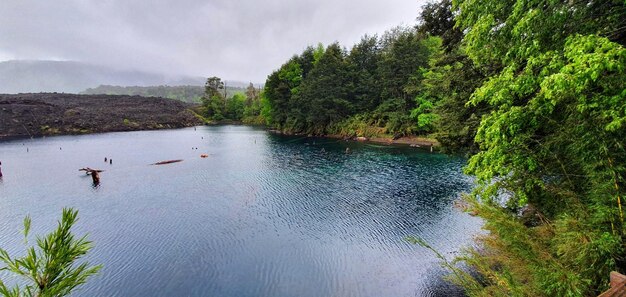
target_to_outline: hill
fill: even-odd
[[[164,98],[148,98],[136,96],[84,95],[53,93],[38,93],[36,94],[0,95],[0,138],[11,137],[21,137],[66,134],[79,134],[118,131],[147,130],[153,129],[178,128],[203,124],[191,110],[195,105]]]
[[[184,102],[193,103],[200,103],[205,91],[204,86],[185,85],[183,86],[127,86],[125,87],[121,86],[101,85],[95,88],[88,88],[80,94],[95,94],[118,95],[132,95],[148,97],[160,97],[179,100]],[[232,97],[236,93],[245,93],[245,88],[234,86],[230,86],[227,81],[226,90],[226,98]]]

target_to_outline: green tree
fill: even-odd
[[[462,39],[463,35],[461,31],[455,25],[455,21],[452,9],[452,0],[443,0],[435,2],[431,2],[424,5],[418,18],[419,22],[417,29],[419,33],[426,34],[432,36],[439,36],[442,40],[442,44],[446,52],[451,52],[457,49]]]
[[[417,106],[415,98],[420,92],[420,83],[422,79],[423,69],[428,67],[428,63],[431,55],[438,50],[438,44],[418,33],[413,29],[405,29],[400,31],[394,31],[394,38],[384,37],[387,43],[382,52],[382,57],[379,62],[378,71],[379,80],[381,85],[381,103],[371,113],[372,119],[377,125],[384,126],[386,131],[396,137],[408,135],[418,132],[418,128],[416,120],[417,116],[410,115]]]
[[[260,91],[253,85],[255,84],[250,83],[246,90],[245,97],[246,95],[246,107],[251,107],[256,101],[257,103],[259,99]]]
[[[205,92],[201,100],[205,111],[205,115],[210,119],[218,121],[224,119],[225,108],[226,102],[223,94],[222,93],[224,89],[224,84],[219,77],[209,77],[205,85]]]
[[[477,176],[477,187],[470,202],[475,212],[485,219],[485,228],[491,232],[480,240],[481,250],[470,250],[461,258],[483,275],[480,281],[465,276],[460,280],[470,296],[592,296],[604,290],[610,270],[626,271],[622,201],[626,176],[626,142],[626,94],[623,83],[626,79],[626,52],[622,46],[626,7],[624,1],[534,1],[518,0],[496,1],[458,0],[454,2],[459,29],[466,33],[463,42],[465,52],[475,66],[490,74],[473,93],[469,102],[469,107],[487,106],[488,112],[483,116],[475,139],[481,151],[470,159],[466,171]]]
[[[242,119],[244,115],[245,106],[246,102],[246,96],[241,93],[236,93],[230,98],[226,102],[225,117],[230,120],[238,121]]]
[[[61,220],[58,224],[57,229],[43,238],[37,237],[37,248],[33,247],[27,248],[26,255],[20,258],[11,258],[5,250],[0,249],[0,261],[5,265],[0,270],[10,272],[27,280],[28,284],[22,287],[18,285],[11,288],[6,286],[4,282],[0,280],[0,293],[4,296],[12,296],[16,297],[27,296],[55,297],[68,295],[79,286],[85,283],[89,277],[94,275],[100,270],[102,266],[91,266],[86,262],[76,265],[76,261],[86,255],[93,248],[92,244],[85,236],[77,238],[72,234],[71,229],[78,219],[78,212],[71,209],[64,209]],[[24,222],[25,241],[29,234],[31,223],[30,217],[25,217]]]
[[[352,48],[346,60],[350,77],[350,101],[355,107],[356,113],[361,113],[373,110],[380,104],[381,94],[381,85],[379,82],[378,68],[382,54],[378,39],[374,36],[364,36],[359,43]]]
[[[272,73],[268,78],[266,82],[264,91],[267,102],[271,107],[268,111],[267,118],[273,126],[283,129],[291,128],[287,121],[298,114],[293,109],[297,108],[293,98],[299,94],[299,89],[302,79],[302,70],[298,56],[294,56],[286,63],[282,65],[280,69]]]
[[[243,114],[243,118],[245,123],[258,124],[263,124],[264,122],[261,116],[261,91],[255,87],[251,82],[246,90],[246,100],[244,109]]]
[[[348,90],[346,86],[348,70],[344,51],[339,44],[335,43],[327,47],[324,53],[301,86],[301,93],[297,95],[300,102],[299,106],[306,116],[306,130],[311,133],[318,134],[326,134],[326,129],[331,123],[340,121],[353,113],[353,105],[348,100]]]

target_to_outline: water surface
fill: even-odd
[[[96,245],[87,260],[105,265],[102,271],[72,296],[458,296],[459,291],[441,280],[442,271],[430,251],[406,242],[405,237],[411,235],[421,236],[444,254],[450,257],[470,240],[479,227],[479,221],[451,207],[459,192],[468,190],[472,181],[459,172],[465,160],[413,149],[322,139],[276,136],[259,129],[237,126],[222,126],[168,130],[53,137],[0,142],[0,159],[4,176],[0,183],[0,245],[16,256],[22,252],[21,222],[26,213],[33,217],[33,233],[43,234],[54,227],[63,207],[74,207],[80,211],[80,220],[75,229],[79,233],[88,232]],[[86,166],[102,169],[100,186],[94,188],[90,178],[77,170]],[[147,165],[170,159],[185,159],[181,163],[159,166]],[[104,163],[104,157],[113,158],[113,164]],[[348,146],[352,153],[344,154]]]

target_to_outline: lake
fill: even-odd
[[[447,296],[463,295],[459,290],[442,280],[444,273],[432,252],[404,240],[408,236],[420,236],[450,259],[462,247],[469,244],[480,228],[480,221],[455,209],[452,202],[461,192],[470,190],[472,179],[460,173],[465,160],[412,148],[387,146],[320,138],[289,137],[270,134],[264,130],[242,126],[217,126],[167,130],[52,137],[0,142],[0,159],[4,176],[0,181],[0,245],[14,256],[22,255],[24,244],[21,224],[25,215],[30,214],[33,220],[31,234],[44,234],[55,227],[64,206],[79,210],[80,219],[74,229],[77,234],[87,233],[96,246],[87,258],[90,262],[104,265],[103,270],[72,296]],[[85,166],[106,170],[100,174],[101,184],[94,188],[91,178],[77,170]],[[148,164],[171,159],[184,159],[179,163],[157,166]],[[105,157],[113,159],[113,164],[103,162]]]

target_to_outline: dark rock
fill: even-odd
[[[0,107],[4,112],[0,113],[1,137],[37,136],[63,134],[76,134],[153,129],[162,128],[177,128],[203,124],[191,110],[195,105],[170,99],[160,98],[132,96],[96,95],[81,95],[57,93],[37,93],[13,95],[0,94]]]

